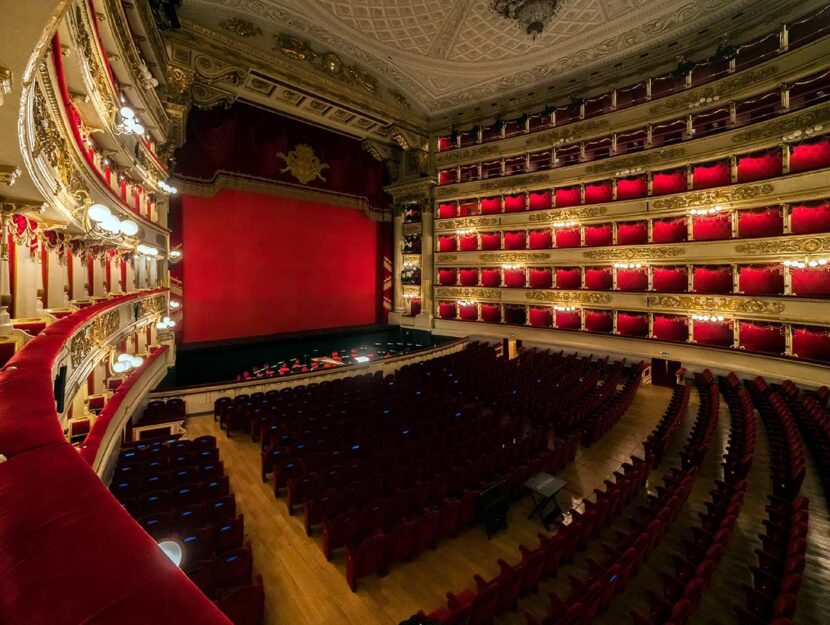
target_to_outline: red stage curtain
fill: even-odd
[[[482,304],[481,311],[482,320],[488,323],[501,323],[501,309],[499,304]]]
[[[468,304],[466,305],[461,305],[459,308],[459,315],[461,320],[468,321],[478,321],[478,310],[476,304]]]
[[[581,243],[579,227],[572,227],[570,228],[559,228],[555,230],[556,247],[560,248],[566,248],[579,247]]]
[[[721,267],[695,267],[693,274],[693,288],[695,293],[731,293],[733,284],[732,268],[728,266]]]
[[[705,345],[723,346],[726,347],[733,345],[733,335],[732,322],[727,320],[723,322],[715,322],[695,321],[694,326],[694,338],[695,342]]]
[[[617,269],[617,288],[621,291],[646,291],[648,287],[648,276],[646,268],[634,269]]]
[[[630,199],[644,197],[647,195],[648,185],[646,176],[640,176],[631,178],[622,178],[617,180],[617,200]]]
[[[663,315],[655,314],[653,320],[653,334],[656,339],[670,341],[686,341],[688,338],[688,321],[686,317],[671,315]]]
[[[830,362],[830,331],[825,328],[806,326],[793,326],[793,353],[801,358],[826,362]]]
[[[669,243],[687,241],[687,226],[685,217],[678,217],[676,218],[659,219],[653,221],[652,232],[652,241],[655,243]]]
[[[783,171],[782,166],[782,156],[779,150],[757,155],[743,156],[738,159],[738,182],[747,182],[775,177],[782,175]]]
[[[751,238],[771,236],[777,236],[783,234],[783,218],[781,209],[778,207],[771,207],[769,208],[764,208],[741,211],[738,214],[738,236],[741,238]]]
[[[485,251],[490,250],[497,250],[501,248],[501,237],[500,233],[483,233],[480,235],[481,249]]]
[[[501,212],[501,201],[500,197],[492,197],[488,198],[481,198],[481,214],[484,215],[493,214],[497,214]]]
[[[613,282],[612,271],[610,268],[600,267],[590,267],[585,269],[585,285],[586,289],[595,290],[611,290]]]
[[[456,315],[456,306],[455,302],[439,302],[438,314],[441,319],[455,319]]]
[[[748,294],[784,294],[784,276],[783,267],[779,264],[771,264],[769,265],[760,265],[744,266],[739,268],[739,287],[742,292]]]
[[[683,192],[687,191],[685,171],[681,170],[666,172],[660,172],[653,174],[652,195],[660,195]]]
[[[530,325],[536,327],[543,327],[550,328],[552,325],[552,320],[553,316],[550,308],[530,307]]]
[[[785,350],[785,335],[783,326],[781,324],[741,321],[739,330],[740,346],[744,349],[751,352],[758,352],[778,354],[782,354]]]
[[[549,249],[552,245],[552,232],[548,229],[540,230],[530,231],[529,236],[529,249]]]
[[[457,241],[455,236],[443,235],[439,237],[439,241],[438,252],[452,252],[457,250]]]
[[[526,311],[524,305],[508,305],[510,304],[504,306],[504,311],[505,323],[513,325],[525,325],[526,321]]]
[[[805,205],[799,205],[791,207],[791,225],[793,234],[802,234],[821,233],[830,231],[830,202],[826,202],[821,204],[813,206]]]
[[[821,168],[830,166],[830,140],[823,138],[817,141],[793,146],[790,161],[790,172],[793,173]]]
[[[791,268],[791,281],[793,294],[806,297],[819,296],[826,296],[830,295],[830,266],[826,265],[824,267],[812,268]]]
[[[525,274],[524,270],[504,270],[503,273],[505,286],[513,288],[525,288]]]
[[[712,215],[692,217],[693,238],[700,241],[707,240],[727,239],[731,238],[731,216],[726,211]]]
[[[617,245],[630,245],[643,244],[647,242],[648,234],[647,222],[630,222],[628,223],[620,223],[617,227]]]
[[[460,241],[459,243],[460,251],[473,251],[477,250],[478,246],[478,237],[474,234],[469,235],[464,235],[459,237]]]
[[[560,188],[555,190],[555,202],[557,207],[563,207],[572,206],[580,204],[580,192],[579,187],[575,186],[574,187]]]
[[[586,246],[605,246],[612,245],[613,241],[613,235],[612,226],[609,224],[602,224],[598,225],[585,226],[585,242]]]
[[[529,271],[529,284],[530,288],[541,289],[548,289],[552,287],[552,271],[548,268],[531,268]]]
[[[655,292],[686,292],[688,288],[688,276],[686,267],[654,267],[652,270],[652,287]]]
[[[439,281],[439,285],[446,286],[451,286],[457,283],[457,269],[439,269],[438,274]]]
[[[479,210],[478,202],[474,200],[470,201],[462,201],[459,205],[459,216],[464,217],[473,215],[478,214]]]
[[[516,250],[525,249],[526,247],[525,231],[515,231],[511,232],[504,232],[504,249],[509,250]]]
[[[544,190],[546,191],[531,192],[529,196],[530,202],[530,210],[541,210],[550,209],[552,205],[552,198],[550,190]]]
[[[728,162],[720,162],[708,164],[693,166],[693,189],[697,190],[729,185],[731,182],[730,166]]]
[[[624,312],[619,312],[617,318],[617,330],[620,335],[629,336],[644,337],[648,335],[649,326],[648,315],[644,313]]]
[[[501,273],[499,269],[487,268],[481,270],[481,278],[482,286],[493,288],[499,287],[501,284]]]
[[[612,201],[612,183],[608,181],[585,184],[585,203],[588,204],[607,202]]]
[[[460,283],[463,286],[477,286],[478,282],[478,269],[461,269],[459,273]]]
[[[557,268],[555,271],[555,288],[560,289],[570,290],[581,289],[581,273],[579,268]]]
[[[585,310],[585,326],[586,330],[594,332],[610,333],[613,328],[613,320],[612,313],[609,311]]]
[[[556,327],[560,329],[574,329],[579,330],[581,327],[581,317],[579,311],[555,311],[555,315]]]
[[[523,194],[519,194],[515,195],[509,195],[504,197],[505,212],[509,213],[516,212],[520,212],[526,210],[526,196]]]
[[[450,203],[443,203],[439,205],[438,218],[453,218],[457,216],[458,210],[456,203],[452,202]]]

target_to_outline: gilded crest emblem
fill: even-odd
[[[308,144],[298,144],[287,155],[281,152],[276,155],[281,158],[286,162],[286,167],[281,170],[281,174],[288,172],[302,184],[306,184],[318,178],[324,182],[327,181],[321,172],[330,166],[321,162],[319,158],[315,155],[313,150]]]

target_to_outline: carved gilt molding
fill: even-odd
[[[774,120],[769,122],[736,134],[732,138],[733,143],[746,143],[776,137],[781,137],[790,133],[825,124],[830,121],[830,103],[825,105],[807,110],[778,120]],[[807,139],[810,135],[802,135],[802,138]],[[816,136],[822,134],[817,131]]]
[[[686,149],[682,147],[671,148],[652,150],[638,154],[617,158],[613,158],[590,165],[585,169],[586,173],[608,173],[623,169],[628,169],[634,167],[646,167],[658,163],[664,163],[681,157],[686,154]]]
[[[551,259],[551,254],[547,252],[531,252],[517,251],[515,252],[506,252],[484,253],[480,255],[481,261],[486,262],[510,263],[525,262],[533,262]]]
[[[435,287],[435,297],[440,298],[467,299],[473,298],[478,299],[501,300],[501,292],[499,289],[479,288],[474,287],[470,288],[464,287]]]
[[[644,246],[640,247],[625,247],[619,248],[611,247],[607,248],[590,250],[583,252],[583,257],[598,260],[613,260],[622,259],[626,260],[637,259],[661,259],[678,257],[686,255],[686,249],[682,247],[670,246]]]
[[[718,296],[672,295],[648,295],[647,300],[648,307],[667,309],[677,309],[681,311],[716,311],[754,314],[759,315],[780,315],[787,307],[781,302],[774,299]]]
[[[528,214],[528,222],[553,222],[565,220],[584,219],[597,217],[606,214],[608,210],[606,206],[589,206],[585,207],[580,207],[560,209],[552,211],[536,212]]]
[[[653,199],[652,206],[657,210],[663,210],[680,209],[756,199],[770,195],[775,191],[775,186],[771,183],[740,185],[705,191],[686,193],[671,197]]]
[[[469,218],[452,219],[445,221],[435,221],[435,231],[441,231],[454,230],[470,228],[481,228],[495,226],[499,225],[500,221],[500,217],[473,217]]]
[[[736,244],[734,248],[735,252],[740,254],[755,255],[802,254],[810,254],[830,251],[830,236],[817,236],[804,238],[783,237],[768,241],[754,241]]]
[[[611,294],[591,292],[569,291],[537,290],[525,291],[525,298],[532,302],[558,303],[575,304],[594,304],[601,305],[611,303],[612,298]]]

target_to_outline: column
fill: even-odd
[[[738,182],[738,171],[737,158],[735,155],[731,155],[730,158],[731,183],[734,184]]]
[[[618,334],[618,312],[616,309],[612,311],[612,333],[614,334]]]
[[[12,242],[15,247],[15,287],[12,296],[14,303],[14,313],[17,318],[37,316],[37,279],[36,272],[40,270],[40,265],[36,263],[30,252],[29,244],[21,245]]]
[[[790,161],[791,153],[788,144],[784,143],[785,144],[781,144],[780,148],[782,151],[782,170],[784,174],[788,174],[790,171]]]
[[[393,267],[392,271],[393,275],[393,311],[403,313],[405,308],[403,296],[402,274],[403,266],[403,230],[404,212],[402,204],[394,206],[393,231]]]
[[[67,283],[67,274],[64,266],[67,261],[65,256],[62,263],[57,250],[47,250],[46,260],[47,264],[47,284],[44,285],[47,300],[49,308],[57,308],[66,306],[67,302],[67,295],[66,291]]]
[[[116,254],[109,259],[110,280],[109,287],[109,292],[113,294],[119,294],[123,292],[121,281],[121,267],[120,256]]]
[[[692,315],[688,315],[688,337],[687,342],[694,343],[694,319]]]
[[[85,250],[81,249],[76,253],[72,253],[70,258],[71,266],[71,274],[72,278],[70,286],[70,299],[76,301],[84,301],[88,299],[88,293],[86,289],[86,277],[88,273],[85,263]]]
[[[103,297],[107,295],[105,275],[105,268],[106,258],[104,254],[99,258],[94,256],[91,260],[92,272],[92,283],[89,288],[90,292],[93,297]]]
[[[789,204],[786,203],[782,205],[783,234],[789,234],[792,232],[791,227],[792,227],[791,220],[791,210]]]
[[[784,324],[785,338],[785,355],[793,356],[793,345],[792,328],[791,324]]]
[[[779,85],[780,97],[780,101],[782,112],[788,112],[790,108],[790,94],[789,87],[786,83]]]
[[[779,52],[787,52],[789,45],[789,33],[788,28],[786,24],[782,24],[780,28],[779,37]]]
[[[434,208],[431,200],[427,200],[421,204],[422,220],[421,290],[421,312],[419,317],[432,318],[433,308],[434,252]]]
[[[654,317],[653,313],[649,312],[648,315],[648,338],[654,338]]]
[[[732,348],[737,349],[740,345],[740,323],[738,318],[732,320],[733,326],[733,343]]]
[[[694,287],[693,272],[694,266],[690,264],[686,265],[687,271],[687,292],[692,293],[694,292]]]

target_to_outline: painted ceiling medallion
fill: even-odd
[[[549,22],[561,9],[561,0],[491,0],[490,7],[495,13],[504,18],[518,21],[527,34],[534,39],[542,32]]]
[[[302,184],[306,184],[318,178],[325,183],[326,179],[322,174],[323,170],[329,168],[328,164],[321,162],[314,152],[312,148],[306,144],[298,144],[287,155],[281,152],[276,155],[286,161],[286,167],[281,170],[281,174],[288,172]]]
[[[239,36],[245,38],[255,37],[263,34],[262,29],[249,21],[237,18],[230,18],[219,23],[222,28]]]

